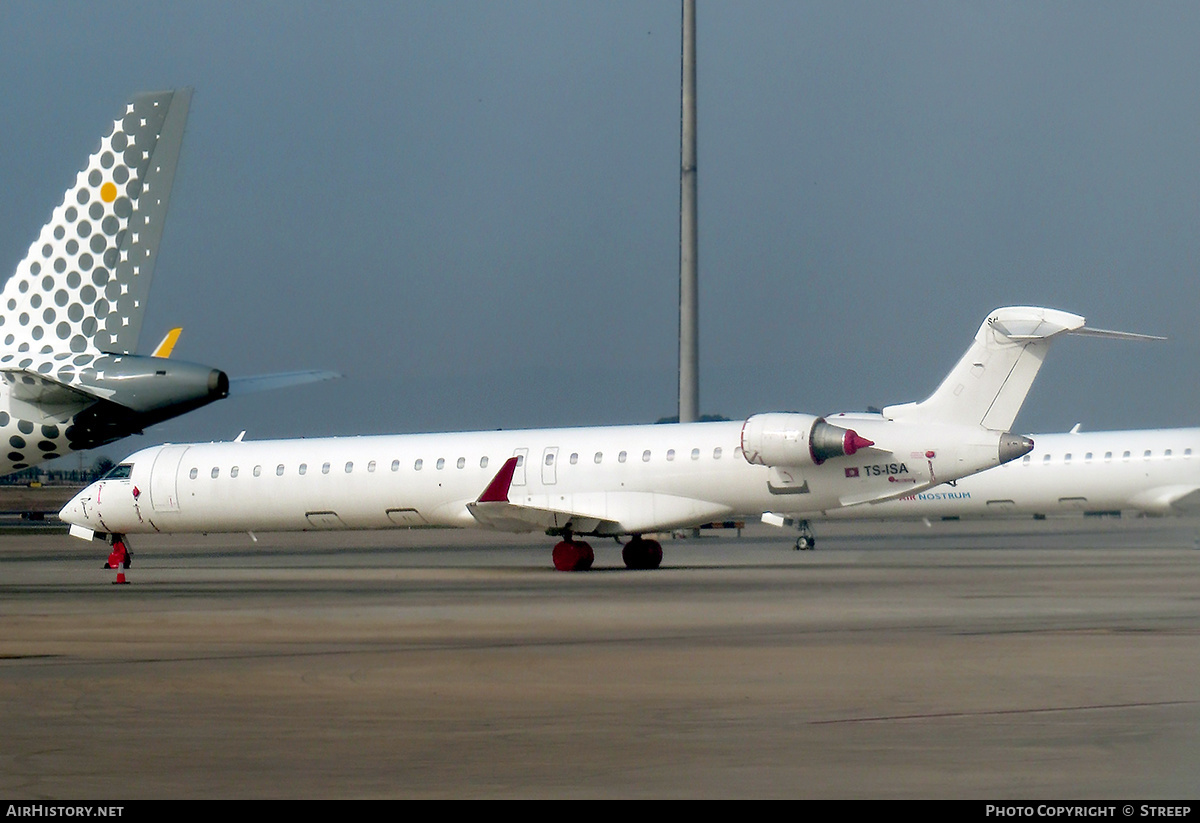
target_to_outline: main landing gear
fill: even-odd
[[[107,561],[102,568],[107,569],[129,569],[132,562],[132,554],[126,545],[124,535],[114,534],[112,538],[112,548]],[[123,571],[118,571],[117,578],[113,584],[128,584]]]
[[[592,567],[594,560],[594,551],[587,542],[572,539],[572,533],[568,530],[564,530],[562,540],[554,546],[552,556],[555,569],[559,571],[586,571]]]
[[[554,546],[552,556],[555,569],[561,571],[585,571],[591,568],[594,562],[594,551],[588,543],[574,538],[570,530],[563,530],[562,540]],[[662,546],[658,541],[635,535],[623,546],[622,557],[627,568],[635,570],[655,569],[661,565],[663,554]]]
[[[639,535],[634,535],[622,549],[622,558],[627,568],[635,570],[655,569],[660,566],[663,558],[663,550],[661,544],[655,540],[643,538]]]
[[[795,542],[794,550],[799,551],[804,551],[815,550],[815,535],[808,521],[804,520],[799,523],[798,528],[800,533]]]

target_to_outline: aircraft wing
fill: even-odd
[[[53,421],[61,423],[98,400],[106,399],[101,395],[79,387],[70,386],[47,375],[22,369],[2,369],[0,377],[9,386],[11,411],[14,416],[41,424]]]
[[[840,498],[840,503],[846,507],[872,503],[878,503],[910,496],[941,484],[941,481],[912,484],[898,484],[899,488],[880,491],[871,491],[864,493],[847,495]]]
[[[341,378],[340,374],[332,371],[314,370],[299,371],[235,378],[230,379],[229,392],[230,396],[259,392],[332,379]]]
[[[1156,514],[1189,514],[1200,512],[1200,487],[1193,485],[1171,485],[1148,489],[1134,496],[1130,502],[1139,510]]]
[[[525,495],[513,492],[511,484],[518,458],[512,456],[504,465],[478,500],[467,504],[468,510],[481,525],[498,530],[520,532],[542,529],[563,529],[568,527],[578,534],[638,534],[691,525],[721,518],[733,512],[729,506],[697,499],[651,492],[589,492],[559,495],[549,494]]]
[[[229,395],[236,395],[254,393],[327,380],[341,377],[339,373],[323,370],[302,370],[298,371],[236,378],[229,379]],[[182,327],[177,327],[170,330],[152,352],[151,357],[166,359],[170,357],[182,331]]]

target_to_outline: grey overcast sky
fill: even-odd
[[[185,327],[175,357],[215,365],[236,376],[311,367],[341,371],[343,380],[222,402],[105,449],[113,458],[161,440],[399,432],[655,421],[676,411],[680,5],[675,0],[627,2],[68,2],[7,0],[0,8],[1,142],[0,267],[10,273],[123,103],[133,92],[191,84],[196,90],[143,337],[145,351],[173,324]],[[1083,313],[1093,325],[1168,335],[1159,345],[1068,338],[1055,348],[1016,425],[1026,431],[1196,425],[1200,297],[1200,5],[1193,2],[700,2],[698,14],[702,411],[733,417],[779,408],[824,413],[923,398],[949,369],[992,307],[1037,303]]]

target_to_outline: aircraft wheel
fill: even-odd
[[[625,545],[622,551],[622,558],[628,569],[654,569],[660,567],[663,557],[663,551],[661,545],[658,541],[639,538],[633,538]]]
[[[584,571],[590,569],[594,561],[594,552],[588,543],[581,541],[570,540],[572,541],[561,541],[553,548],[552,557],[555,568],[560,571]]]
[[[815,538],[805,535],[801,535],[796,539],[795,550],[800,551],[804,551],[813,550],[815,547]]]

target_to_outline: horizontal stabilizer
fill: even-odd
[[[235,378],[230,378],[229,394],[233,396],[271,390],[339,378],[341,374],[331,371],[309,370]]]
[[[1154,336],[1087,328],[1083,316],[1048,308],[1018,306],[1001,308],[992,312],[981,326],[971,346],[934,393],[924,401],[888,406],[882,412],[887,419],[972,425],[1002,432],[1010,429],[1040,369],[1052,340],[1066,334],[1133,340],[1162,340]]]
[[[1123,340],[1146,341],[1166,341],[1168,338],[1160,336],[1110,330],[1087,327],[1082,327],[1068,333],[1079,336],[1091,336]]]

